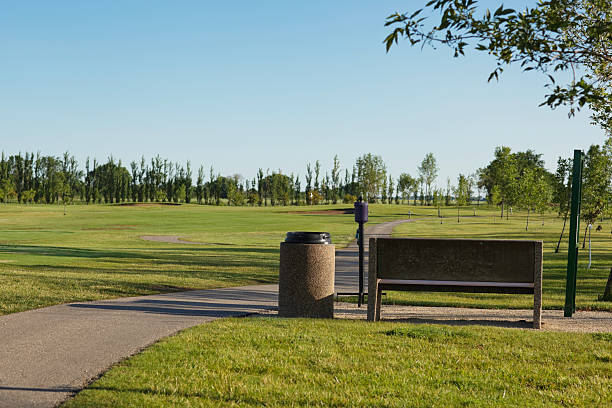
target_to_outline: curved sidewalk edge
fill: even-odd
[[[207,290],[201,290],[82,303],[73,303],[44,308],[0,317],[0,407],[54,407],[76,393],[111,366],[161,339],[184,329],[222,317],[243,316],[276,307],[277,285],[252,286]]]
[[[53,306],[0,317],[0,408],[31,407],[55,407],[83,388],[113,365],[161,339],[184,329],[219,318],[244,316],[277,307],[278,285],[251,286],[191,291],[90,302],[82,302]],[[352,290],[357,284],[357,246],[354,241],[346,248],[336,251],[336,290]],[[396,225],[411,220],[400,220],[367,226],[365,235],[389,235]]]

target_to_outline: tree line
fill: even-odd
[[[472,174],[458,174],[455,185],[447,178],[444,189],[436,184],[439,169],[434,153],[428,153],[417,167],[414,176],[403,171],[396,179],[389,173],[381,156],[368,153],[358,157],[351,168],[342,168],[336,155],[333,160],[332,169],[323,172],[319,160],[306,164],[304,176],[259,168],[253,178],[245,178],[238,174],[223,177],[211,167],[206,170],[201,165],[194,175],[189,161],[184,165],[165,159],[158,155],[148,160],[143,157],[124,166],[122,162],[111,156],[103,163],[87,158],[84,169],[79,168],[77,160],[67,152],[60,157],[29,153],[0,157],[0,201],[24,203],[70,203],[76,201],[87,203],[159,202],[241,206],[314,205],[321,204],[352,203],[361,195],[366,201],[392,204],[409,203],[433,206],[465,206],[474,202],[486,201],[501,208],[501,217],[508,217],[512,208],[527,210],[527,229],[531,213],[542,213],[554,208],[567,219],[570,199],[572,158],[558,158],[556,173],[551,173],[545,167],[541,155],[531,150],[513,153],[509,147],[501,146],[495,149],[492,161]],[[592,145],[586,153],[582,211],[586,223],[591,224],[599,217],[610,215],[612,198],[612,138],[608,138],[603,145]]]
[[[138,161],[129,162],[129,168],[111,155],[104,163],[86,158],[84,169],[80,168],[76,159],[68,151],[61,157],[29,153],[6,156],[4,152],[0,158],[0,202],[37,203],[55,204],[79,201],[87,204],[137,202],[195,203],[213,205],[256,205],[260,206],[335,204],[339,202],[353,203],[359,195],[367,195],[370,200],[379,200],[378,195],[381,186],[378,182],[379,171],[387,172],[381,157],[368,154],[361,157],[351,169],[341,169],[338,157],[334,157],[332,170],[323,173],[319,160],[307,164],[304,178],[293,174],[287,175],[280,171],[259,168],[253,178],[245,178],[238,174],[223,176],[215,172],[213,166],[206,170],[201,165],[194,176],[190,161],[184,165],[165,159],[158,155],[148,160],[143,157]]]

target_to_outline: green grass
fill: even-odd
[[[225,319],[187,330],[176,336],[162,341],[140,354],[118,365],[66,404],[65,408],[90,407],[210,407],[224,406],[259,407],[305,406],[338,407],[368,406],[373,407],[450,407],[461,406],[480,407],[503,406],[546,407],[560,406],[583,407],[610,407],[612,399],[612,335],[563,333],[479,327],[459,328],[454,327],[331,320],[289,320],[270,318]]]
[[[277,282],[279,245],[287,231],[306,230],[330,231],[334,243],[342,245],[353,239],[356,227],[352,215],[306,214],[290,213],[314,209],[305,207],[246,208],[187,205],[175,206],[145,206],[81,205],[69,206],[64,217],[62,206],[44,205],[4,205],[0,206],[0,315],[61,303],[157,293],[185,289],[201,289]],[[179,235],[189,240],[210,243],[210,245],[188,245],[150,242],[140,239],[140,235]],[[402,208],[393,206],[373,206],[373,223],[403,217]],[[316,206],[315,210],[323,210],[334,206]],[[334,208],[347,208],[351,205],[338,205]]]
[[[0,204],[0,315],[59,303],[148,294],[186,289],[199,289],[276,282],[278,274],[278,248],[287,231],[306,230],[330,231],[335,244],[344,245],[353,239],[356,227],[352,215],[294,213],[300,211],[346,208],[351,205],[304,207],[244,208],[188,205],[139,207],[102,205],[89,206],[81,205],[69,206],[65,217],[61,206]],[[400,225],[395,231],[396,236],[489,238],[540,239],[545,241],[544,272],[544,308],[562,308],[564,300],[567,235],[559,254],[552,253],[563,221],[551,214],[546,216],[544,228],[539,217],[534,217],[529,232],[524,231],[525,214],[515,213],[509,221],[500,219],[498,209],[479,208],[474,218],[470,209],[462,210],[461,223],[456,223],[456,208],[443,208],[442,225],[435,208],[389,205],[371,205],[370,224],[406,217],[412,211],[414,222]],[[587,253],[581,250],[578,280],[577,308],[612,310],[612,302],[597,301],[603,291],[612,261],[612,223],[606,219],[601,232],[593,232],[593,268],[586,271]],[[501,308],[530,308],[530,296],[519,295],[389,292],[385,303]],[[139,239],[140,235],[176,235],[211,245],[188,245],[150,242]]]
[[[158,343],[141,354],[118,365],[68,403],[66,407],[177,406],[404,406],[609,406],[612,399],[612,337],[608,334],[551,333],[479,327],[455,328],[440,326],[317,320],[265,319],[225,319],[189,330]],[[356,226],[351,215],[291,213],[295,211],[327,209],[332,207],[300,208],[246,208],[193,206],[71,206],[64,217],[63,207],[4,205],[0,207],[0,315],[58,303],[173,291],[188,288],[207,288],[276,282],[278,274],[278,248],[287,230],[329,230],[336,244],[343,245],[353,239]],[[545,240],[544,307],[563,307],[567,237],[559,254],[552,253],[562,224],[560,219],[548,214],[543,227],[535,218],[529,231],[524,232],[524,214],[514,214],[509,221],[499,219],[497,210],[479,209],[477,218],[468,209],[458,224],[455,209],[445,209],[442,221],[436,217],[436,209],[410,206],[371,205],[370,224],[406,217],[411,210],[415,222],[398,226],[395,236],[538,239]],[[586,271],[586,253],[581,251],[577,304],[579,308],[612,309],[612,302],[599,302],[612,261],[611,221],[603,222],[603,232],[593,232],[593,269]],[[408,304],[530,308],[530,296],[389,292],[388,301]],[[165,244],[140,240],[140,235],[176,235],[208,245]]]
[[[484,239],[529,239],[544,241],[543,307],[549,309],[562,308],[564,304],[566,276],[569,221],[566,229],[559,253],[554,252],[564,221],[552,214],[531,216],[529,230],[525,231],[526,213],[515,212],[508,219],[499,217],[500,213],[497,209],[478,208],[475,217],[472,209],[464,209],[458,224],[456,208],[443,209],[443,219],[437,218],[436,208],[416,208],[415,222],[402,224],[394,230],[394,236],[463,238]],[[576,304],[578,309],[612,310],[612,303],[597,300],[603,293],[612,265],[612,224],[609,219],[596,224],[592,231],[592,245],[593,249],[591,269],[587,270],[588,260],[588,248],[579,252],[579,265]],[[396,292],[389,292],[383,300],[386,303],[413,305],[500,308],[533,308],[533,296],[525,295],[513,295],[458,293]],[[602,231],[594,231],[598,224],[602,226]]]

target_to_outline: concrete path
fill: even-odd
[[[0,317],[0,407],[54,407],[81,389],[115,363],[134,354],[162,338],[173,334],[183,329],[222,317],[243,316],[276,307],[277,285],[266,285],[210,290],[203,290],[82,303],[74,303],[49,307]]]
[[[162,338],[189,327],[223,317],[249,315],[267,309],[276,309],[278,285],[266,285],[221,289],[193,291],[54,306],[0,317],[0,407],[54,407],[81,389],[114,364],[134,354]],[[338,251],[336,267],[338,272],[337,291],[357,291],[357,245],[351,244],[348,248]],[[373,234],[388,234],[399,221],[367,227],[366,238]],[[179,240],[170,240],[165,236],[151,239],[173,244],[186,243]]]
[[[358,292],[358,270],[359,266],[358,257],[358,246],[355,240],[345,248],[336,250],[335,291],[338,293],[354,293]],[[369,238],[380,236],[385,237],[390,235],[392,231],[397,225],[408,222],[412,222],[412,220],[398,220],[390,222],[367,226],[364,235],[364,292],[367,292],[367,282]]]

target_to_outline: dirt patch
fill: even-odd
[[[185,240],[179,236],[157,235],[144,235],[139,237],[142,239],[148,241],[179,244],[203,245],[210,245],[209,243],[189,241]]]
[[[354,208],[347,208],[343,209],[337,209],[321,210],[299,211],[290,211],[286,213],[293,214],[310,214],[331,215],[354,214]]]
[[[426,307],[382,305],[382,320],[399,322],[441,324],[462,326],[467,325],[479,325],[531,329],[533,314],[533,310],[455,308],[449,307]],[[542,310],[542,330],[551,331],[593,333],[598,332],[612,332],[612,313],[603,311],[576,311],[572,318],[563,318],[563,310]],[[359,308],[356,304],[339,302],[335,307],[335,318],[366,319],[367,307]]]
[[[135,228],[137,226],[133,225],[110,225],[106,227],[101,227],[83,228],[80,230],[93,231],[114,230],[130,230]]]
[[[481,309],[440,307],[402,306],[382,305],[382,321],[417,324],[437,324],[457,326],[490,326],[508,328],[532,330],[533,310],[491,309]],[[601,311],[576,311],[572,319],[563,317],[563,310],[542,310],[542,331],[593,333],[612,333],[612,313]],[[367,305],[360,308],[356,304],[341,302],[334,302],[334,319],[366,320],[367,315]],[[259,313],[259,315],[272,316],[277,315],[277,310],[267,310]]]
[[[159,203],[123,203],[115,204],[116,206],[135,207],[146,207],[167,206],[178,206],[183,205],[180,203],[161,202]]]

